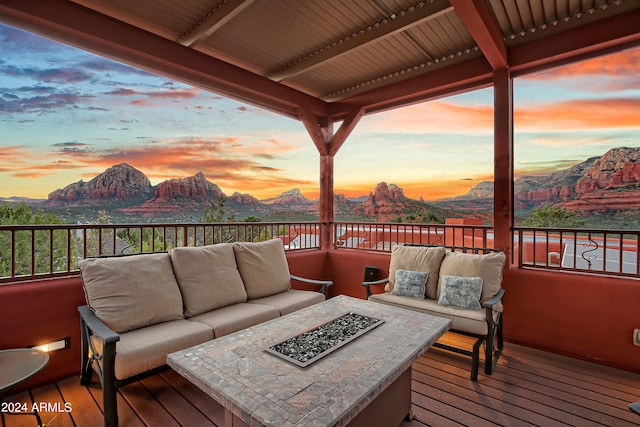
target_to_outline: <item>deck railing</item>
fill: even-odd
[[[616,230],[589,230],[556,228],[514,227],[514,233],[513,258],[516,265],[523,268],[537,268],[633,277],[640,278],[639,270],[640,262],[640,231]]]
[[[259,241],[271,238],[281,238],[287,251],[320,248],[320,223],[312,222],[266,223],[262,222],[238,222],[232,223],[133,224],[101,225],[86,224],[68,225],[36,225],[0,226],[0,284],[14,282],[76,274],[78,260],[95,255],[164,251],[181,246],[200,246],[214,243],[240,241]],[[555,228],[515,227],[513,231],[513,251],[511,255],[512,265],[521,268],[556,270],[640,278],[640,231],[563,229]],[[389,253],[394,244],[431,244],[473,249],[494,247],[493,227],[478,225],[422,224],[338,222],[333,225],[333,248],[340,250],[358,250]]]
[[[0,226],[0,283],[60,276],[77,272],[77,260],[98,255],[164,251],[183,246],[201,246],[214,243],[241,241],[260,241],[277,237],[282,239],[286,250],[294,250],[319,248],[320,224],[315,222],[270,223],[262,222],[243,222],[227,223],[115,224],[97,225],[87,224],[65,225],[30,225]]]
[[[489,226],[477,225],[421,224],[336,222],[334,226],[334,249],[357,249],[382,252],[390,252],[393,245],[400,244],[424,244],[453,246],[472,249],[493,247],[493,228]]]

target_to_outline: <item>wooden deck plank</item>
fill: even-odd
[[[209,396],[173,370],[169,370],[159,374],[168,382],[183,396],[211,420],[217,425],[223,425],[225,417],[224,407],[214,400]]]
[[[124,398],[131,406],[146,425],[153,425],[169,427],[176,426],[180,426],[170,413],[166,411],[156,399],[140,382],[136,382],[119,388],[120,392]]]
[[[476,426],[517,425],[572,426],[627,426],[640,425],[640,417],[628,410],[629,403],[640,400],[640,375],[507,343],[504,352],[492,376],[485,375],[481,364],[478,381],[473,383],[469,378],[470,358],[433,347],[413,365],[412,396],[413,420],[402,422],[402,427],[471,425]],[[224,411],[222,406],[174,371],[167,371],[121,388],[118,393],[118,411],[121,426],[212,426],[224,424]],[[6,401],[37,400],[71,402],[73,410],[66,419],[58,415],[50,425],[60,426],[70,418],[76,427],[91,427],[102,424],[102,393],[98,382],[84,388],[76,376],[32,390],[33,398],[25,391],[8,397]],[[35,416],[6,415],[6,427],[35,426]]]
[[[499,364],[492,376],[479,375],[479,382],[487,382],[501,387],[510,386],[513,393],[537,403],[545,408],[552,408],[578,416],[585,420],[589,420],[605,425],[617,425],[613,421],[623,423],[634,422],[634,418],[627,408],[629,402],[618,400],[611,400],[596,392],[592,393],[580,387],[570,386],[556,380],[556,376],[546,371],[533,368],[514,367],[507,364],[507,360],[514,355],[503,355],[505,360],[501,357]],[[421,359],[421,362],[429,360],[438,360],[445,364],[454,362],[458,365],[462,362],[436,349],[431,349],[426,358]],[[446,367],[437,366],[438,370]],[[527,366],[526,362],[523,366]]]
[[[39,407],[38,411],[42,420],[43,424],[64,427],[74,427],[74,425],[69,412],[65,412],[65,403],[63,398],[58,389],[57,384],[49,384],[32,390],[32,396],[34,403]]]
[[[496,381],[489,377],[479,377],[479,382],[470,385],[467,378],[461,378],[456,375],[446,373],[446,369],[441,369],[442,364],[436,363],[429,363],[430,361],[423,358],[414,365],[414,372],[417,378],[454,393],[454,386],[463,391],[457,391],[462,395],[479,403],[486,405],[491,404],[490,408],[495,409],[495,404],[512,416],[519,418],[523,418],[536,425],[577,425],[585,420],[584,419],[566,411],[557,409],[552,406],[552,399],[548,399],[545,406],[541,407],[541,403],[545,401],[545,397],[524,391],[518,387]],[[542,414],[540,409],[544,408]]]
[[[123,397],[119,391],[116,396],[117,397],[118,415],[119,424],[128,427],[143,427],[144,424],[136,412]],[[103,412],[103,398],[102,391],[98,383],[93,383],[86,388],[90,393],[97,404],[101,412]],[[77,386],[82,387],[78,380]]]
[[[7,413],[3,410],[4,427],[24,427],[28,426],[31,427],[36,425],[36,419],[34,415],[22,413],[23,412],[30,412],[31,408],[30,406],[33,402],[28,391],[24,391],[7,397],[4,401],[8,406],[4,407],[7,410],[16,408],[20,414]],[[17,408],[12,404],[18,404]]]
[[[98,421],[103,421],[103,414],[88,388],[79,386],[80,379],[77,375],[58,382],[58,386],[65,402],[70,403],[71,410],[70,414],[75,424],[76,425],[87,426]]]
[[[211,426],[215,427],[215,424],[172,387],[164,378],[159,375],[154,376],[140,381],[145,388],[166,410],[180,425],[187,426],[203,426],[201,427]]]

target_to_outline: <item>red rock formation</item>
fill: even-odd
[[[58,189],[49,194],[44,206],[65,206],[94,205],[108,201],[112,203],[129,203],[141,202],[149,198],[153,192],[153,188],[147,177],[140,171],[124,163],[109,168],[104,172],[87,182],[80,181],[69,185],[62,189]]]
[[[187,211],[200,211],[205,209],[211,202],[215,202],[219,196],[224,194],[218,186],[208,181],[202,172],[198,172],[195,176],[179,179],[172,179],[162,182],[157,188],[154,196],[139,206],[122,210],[123,212],[131,214],[150,215],[161,213]]]

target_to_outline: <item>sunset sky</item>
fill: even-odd
[[[202,171],[209,181],[218,184],[228,196],[237,191],[265,199],[297,187],[311,200],[319,194],[319,156],[302,123],[88,53],[8,26],[0,25],[0,197],[46,198],[51,191],[81,180],[88,181],[109,167],[124,162],[144,172],[154,185],[168,178],[188,177]],[[335,191],[350,196],[367,195],[381,180],[401,186],[408,197],[432,199],[463,194],[480,181],[492,179],[493,165],[492,89],[483,90],[364,117],[335,157]],[[517,174],[541,174],[564,168],[618,146],[640,147],[640,48],[515,80],[515,149]]]

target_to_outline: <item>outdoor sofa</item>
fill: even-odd
[[[503,349],[502,325],[503,297],[505,292],[502,288],[502,271],[506,258],[504,253],[493,249],[472,250],[476,253],[465,253],[467,248],[422,245],[396,245],[392,249],[388,278],[375,281],[366,281],[361,284],[365,287],[368,300],[434,315],[452,320],[452,325],[450,331],[474,338],[471,350],[455,345],[438,341],[434,346],[472,357],[471,378],[473,382],[477,380],[481,345],[485,347],[485,374],[490,375]],[[370,286],[386,284],[384,293],[373,294]]]
[[[140,254],[89,258],[79,262],[87,304],[78,308],[81,320],[82,353],[81,384],[91,384],[94,369],[98,374],[102,385],[105,425],[114,426],[118,424],[116,390],[120,386],[165,369],[167,354],[211,340],[323,301],[332,282],[304,279],[290,274],[282,242],[279,238],[257,243],[225,243],[199,247],[179,247],[163,253]],[[319,285],[322,292],[291,290],[291,279]]]

